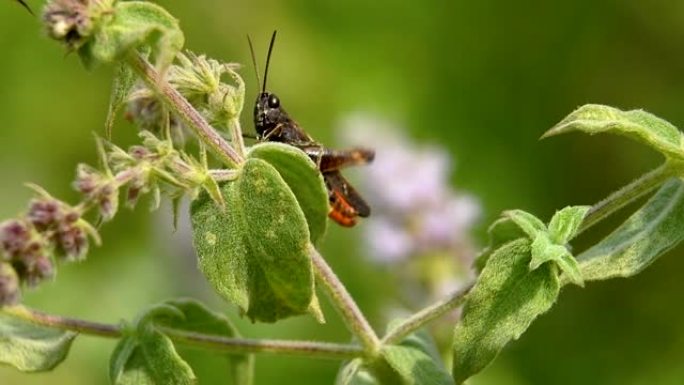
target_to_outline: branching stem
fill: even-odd
[[[221,336],[190,332],[170,328],[162,327],[160,329],[171,339],[184,345],[234,353],[259,353],[307,356],[314,358],[343,360],[363,356],[363,350],[359,345],[318,342],[278,340],[238,338],[229,338]],[[0,312],[39,325],[55,329],[71,331],[83,334],[111,338],[122,338],[122,330],[120,326],[95,322],[49,314],[21,306],[1,308]]]
[[[361,343],[367,356],[372,357],[376,356],[379,352],[381,346],[381,342],[354,300],[331,268],[315,248],[310,247],[310,251],[315,273],[321,286],[328,296],[332,304],[340,314],[347,327],[352,333]]]
[[[641,197],[656,189],[669,179],[677,174],[677,167],[669,162],[665,162],[663,165],[643,175],[629,184],[616,191],[603,200],[594,205],[587,214],[577,234],[582,232],[626,206]]]
[[[127,61],[130,66],[145,83],[149,87],[156,92],[162,99],[168,109],[181,119],[214,154],[228,166],[233,167],[243,162],[243,157],[228,143],[184,97],[159,75],[152,65],[137,52],[133,52],[128,56]]]

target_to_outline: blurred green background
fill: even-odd
[[[336,122],[347,113],[361,109],[403,124],[417,141],[444,144],[455,159],[454,186],[479,196],[486,214],[476,237],[483,244],[485,225],[506,208],[522,208],[547,219],[557,209],[570,204],[592,204],[660,162],[658,156],[626,140],[616,137],[571,135],[540,142],[538,136],[578,106],[589,102],[609,104],[625,109],[644,108],[681,126],[684,122],[682,99],[684,56],[684,2],[662,0],[548,1],[401,1],[331,0],[243,1],[159,1],[180,19],[190,50],[243,64],[251,101],[255,91],[245,34],[251,34],[261,54],[273,29],[280,31],[269,78],[270,88],[279,94],[289,112],[317,138],[334,145]],[[510,345],[493,365],[473,380],[472,384],[684,384],[684,333],[681,294],[684,290],[682,248],[677,248],[638,277],[565,289],[553,310],[534,323],[521,340]],[[92,132],[102,132],[112,76],[110,67],[86,72],[75,57],[44,36],[40,22],[10,1],[0,2],[0,216],[5,219],[22,211],[31,194],[22,184],[33,180],[63,199],[77,199],[70,186],[77,162],[95,162]],[[61,267],[58,279],[26,295],[26,303],[46,311],[108,322],[130,319],[145,306],[172,296],[196,296],[234,316],[235,312],[216,298],[196,270],[192,254],[168,223],[168,213],[150,214],[142,204],[136,212],[124,211],[102,230],[106,247],[94,249],[85,263]],[[364,225],[348,231],[334,226],[321,250],[379,329],[383,299],[392,293],[392,287],[379,287],[378,270],[367,263],[355,245]],[[113,341],[84,337],[77,340],[67,361],[52,373],[28,376],[0,366],[0,384],[105,384]],[[288,383],[298,377],[303,384],[331,384],[339,363],[301,358],[258,356],[255,382],[260,385]],[[346,341],[348,334],[327,305],[328,325],[319,326],[305,316],[274,325],[252,325],[246,320],[237,321],[244,334],[251,337],[294,338]],[[193,352],[189,357],[203,384],[222,384],[226,381],[219,362]],[[114,130],[116,143],[134,143],[136,130],[124,121]],[[588,242],[607,229],[607,225],[580,241]],[[246,129],[252,129],[249,112],[244,118]],[[28,0],[38,10],[42,2]]]

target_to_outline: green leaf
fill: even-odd
[[[368,369],[364,365],[364,360],[357,358],[343,364],[336,378],[335,385],[379,385],[378,381]]]
[[[455,328],[454,341],[453,378],[457,384],[461,384],[468,378],[485,368],[498,354],[509,341],[519,338],[535,318],[548,310],[554,303],[559,292],[560,286],[555,266],[551,264],[545,264],[530,272],[528,267],[531,257],[531,247],[529,239],[518,239],[504,245],[492,254],[465,303],[461,322]]]
[[[263,160],[251,158],[246,161],[236,180],[222,185],[222,192],[227,206],[226,210],[220,210],[206,194],[201,194],[191,207],[194,243],[199,256],[200,268],[218,293],[229,301],[234,303],[253,320],[274,322],[280,319],[309,312],[315,315],[321,311],[316,307],[313,270],[309,254],[310,238],[306,220],[293,193],[275,168]]]
[[[71,332],[42,327],[0,312],[0,363],[10,365],[23,372],[34,372],[47,371],[53,369],[65,359],[73,341],[78,334]]]
[[[587,213],[591,208],[591,206],[569,206],[557,211],[552,218],[548,226],[549,236],[554,243],[562,245],[568,243],[577,233]]]
[[[117,66],[116,72],[114,78],[107,117],[105,124],[105,131],[108,138],[110,138],[116,115],[121,108],[127,101],[130,93],[135,83],[136,78],[134,73],[129,66],[123,63],[119,63]]]
[[[165,326],[177,330],[200,333],[232,338],[239,338],[240,334],[228,318],[221,314],[213,312],[200,303],[192,299],[172,299],[164,302],[164,305],[174,307],[180,315],[156,320],[154,324]],[[225,355],[229,363],[229,375],[233,380],[231,383],[238,385],[247,385],[252,384],[253,380],[254,362],[252,354],[230,354],[226,353]]]
[[[115,4],[112,15],[103,17],[99,20],[100,24],[91,39],[79,49],[79,54],[86,67],[90,67],[94,62],[109,63],[119,60],[127,53],[136,48],[147,47],[152,48],[158,67],[165,68],[171,63],[184,44],[184,37],[176,19],[163,8],[153,3],[138,1],[120,1]]]
[[[138,327],[135,332],[129,331],[130,335],[121,339],[113,352],[110,362],[110,381],[116,385],[187,385],[196,383],[196,378],[191,368],[177,353],[171,340],[154,327],[149,325],[145,327]]]
[[[678,178],[674,178],[664,184],[656,194],[652,197],[620,226],[597,244],[577,256],[580,269],[585,280],[602,280],[617,277],[630,277],[640,272],[656,260],[660,256],[680,242],[684,237],[684,182]]]
[[[531,271],[537,269],[546,262],[554,262],[566,276],[569,281],[579,286],[584,286],[584,282],[577,262],[566,246],[556,244],[552,242],[547,234],[539,234],[534,240],[531,247],[531,259],[529,267]]]
[[[336,385],[375,385],[379,384],[388,385],[454,385],[453,380],[444,366],[442,359],[429,334],[423,329],[403,339],[399,344],[383,346],[379,357],[371,362],[367,363],[359,359],[352,360],[341,368],[336,381]],[[402,322],[399,318],[390,322],[388,329],[392,329]]]
[[[292,146],[280,143],[261,143],[252,147],[247,156],[251,158],[261,159],[272,165],[276,169],[295,195],[300,206],[306,217],[311,237],[311,242],[315,245],[321,240],[326,231],[328,221],[327,216],[329,209],[327,190],[321,174],[315,163],[302,151]]]
[[[525,232],[509,217],[503,216],[498,219],[488,228],[489,244],[477,257],[475,261],[475,267],[478,272],[481,272],[491,255],[502,245],[516,239],[526,236]]]
[[[429,334],[423,330],[409,336],[397,345],[389,345],[382,348],[381,355],[389,367],[394,371],[398,378],[400,384],[407,385],[454,385],[453,380],[444,366],[441,358]],[[398,383],[393,381],[391,382],[381,382],[384,384]]]
[[[535,216],[522,210],[508,210],[503,213],[504,216],[509,218],[516,224],[520,227],[520,229],[532,239],[539,233],[546,233],[547,229],[546,225],[539,219]]]
[[[516,239],[523,237],[527,237],[533,239],[539,234],[543,234],[547,233],[547,229],[544,223],[535,216],[522,210],[507,210],[502,213],[500,218],[495,221],[488,229],[489,239],[489,244],[476,259],[475,264],[476,269],[481,272],[491,255],[502,245]]]
[[[590,104],[581,107],[569,115],[554,127],[545,133],[542,138],[574,131],[581,131],[592,135],[598,133],[607,132],[626,136],[649,146],[671,159],[684,159],[684,152],[682,148],[682,134],[676,127],[664,120],[642,110],[623,111],[607,106]]]

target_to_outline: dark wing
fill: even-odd
[[[341,174],[340,172],[335,170],[322,173],[328,189],[331,206],[335,208],[336,202],[339,206],[340,201],[344,201],[344,205],[352,209],[357,216],[364,217],[369,217],[371,209],[365,201]]]

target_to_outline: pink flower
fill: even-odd
[[[409,141],[397,127],[377,118],[356,114],[344,120],[340,131],[344,134],[344,141],[352,145],[364,145],[374,148],[376,152],[375,161],[367,167],[360,169],[364,194],[373,208],[373,215],[367,221],[366,241],[371,257],[380,262],[399,262],[413,256],[438,252],[452,253],[461,257],[466,253],[470,256],[461,262],[470,264],[472,256],[468,246],[470,229],[480,216],[480,205],[473,196],[456,192],[449,186],[449,177],[451,170],[451,159],[445,150],[435,145],[417,145]],[[468,253],[461,252],[464,247],[468,248]]]

